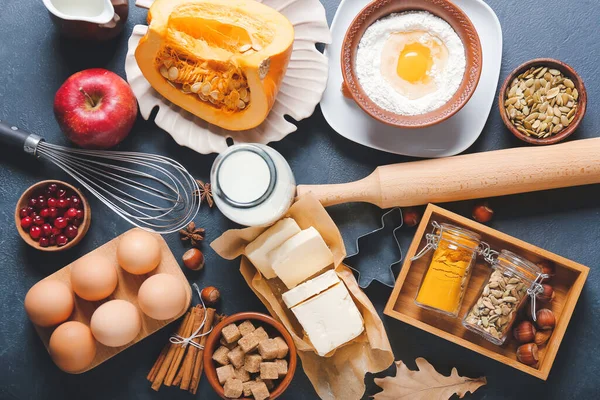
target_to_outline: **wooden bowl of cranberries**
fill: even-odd
[[[54,180],[45,180],[37,183],[28,188],[21,196],[17,204],[15,215],[15,219],[17,230],[24,241],[31,246],[42,251],[59,251],[68,249],[76,245],[86,235],[91,219],[91,210],[88,202],[81,192],[73,186],[65,182]]]

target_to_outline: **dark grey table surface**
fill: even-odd
[[[375,282],[365,291],[382,316],[396,356],[413,369],[415,357],[426,357],[439,371],[448,374],[453,366],[466,376],[487,376],[489,384],[468,397],[492,399],[571,398],[583,399],[600,398],[600,347],[597,340],[600,329],[600,280],[596,270],[600,256],[600,185],[495,198],[490,201],[497,214],[490,226],[592,268],[548,380],[544,382],[396,320],[383,316],[382,311],[391,290]],[[28,247],[17,235],[13,220],[14,204],[23,190],[37,181],[49,178],[65,178],[57,168],[44,166],[32,158],[0,148],[0,399],[186,399],[192,396],[177,389],[164,388],[156,394],[144,378],[171,331],[164,329],[91,371],[79,376],[62,373],[54,366],[26,316],[22,305],[26,290],[36,282],[131,227],[92,197],[93,223],[85,239],[71,251],[46,255]],[[55,91],[70,74],[89,67],[104,67],[124,76],[124,60],[129,35],[134,25],[145,23],[146,11],[130,6],[130,16],[123,36],[103,46],[87,46],[63,40],[58,37],[40,0],[0,0],[0,59],[3,65],[0,75],[0,117],[58,144],[69,145],[53,118],[52,105]],[[599,3],[595,0],[562,1],[558,0],[503,1],[489,0],[504,30],[504,53],[501,80],[520,63],[535,57],[553,57],[571,64],[585,80],[590,99],[587,116],[573,139],[597,136],[600,126],[600,114],[595,106],[600,90]],[[298,131],[272,146],[288,159],[299,183],[339,183],[364,177],[379,165],[410,160],[366,148],[342,138],[328,126],[318,107],[313,116],[298,123]],[[191,281],[218,287],[222,292],[221,311],[229,314],[247,310],[266,311],[239,275],[237,261],[223,261],[207,245],[232,225],[217,210],[204,207],[196,221],[208,230],[204,249],[207,261],[204,271],[186,274]],[[207,179],[214,155],[204,156],[177,145],[167,133],[139,117],[130,136],[118,149],[150,152],[176,158],[198,178]],[[349,255],[354,252],[356,237],[377,227],[382,211],[371,205],[351,204],[329,208],[344,237]],[[495,105],[482,135],[467,152],[478,152],[524,145],[505,131]],[[300,368],[283,399],[315,399],[317,395]],[[398,257],[390,237],[390,241],[379,254],[368,254],[366,262],[388,263]],[[467,216],[471,211],[472,201],[444,205],[449,209]],[[185,249],[174,234],[166,237],[175,256],[180,257]],[[201,381],[198,398],[216,398],[207,381]],[[333,17],[339,1],[324,0],[329,22]],[[414,231],[406,228],[401,231],[402,246],[407,249]],[[370,375],[366,377],[368,395],[377,392]]]

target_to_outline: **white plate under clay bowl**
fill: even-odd
[[[125,66],[127,79],[137,99],[142,117],[147,120],[154,108],[158,108],[158,112],[154,120],[157,125],[171,135],[179,145],[188,147],[201,154],[220,153],[228,148],[227,138],[231,138],[234,143],[267,143],[280,140],[298,129],[295,125],[284,118],[286,114],[298,121],[312,115],[321,98],[327,82],[328,59],[315,48],[317,43],[331,43],[331,35],[328,27],[324,8],[318,0],[256,0],[282,13],[293,24],[295,35],[291,58],[284,78],[272,109],[264,122],[254,129],[234,132],[212,125],[175,105],[156,92],[142,74],[137,64],[134,54],[140,39],[145,35],[148,26],[136,25],[129,40]],[[136,0],[136,6],[149,9],[154,0]]]
[[[481,133],[489,115],[494,100],[500,72],[502,51],[502,32],[499,20],[493,10],[481,0],[454,0],[454,3],[462,9],[472,21],[479,35],[482,47],[483,59],[482,71],[479,83],[470,101],[457,113],[447,120],[431,127],[416,129],[404,129],[388,126],[373,119],[356,105],[353,100],[344,97],[341,91],[342,80],[340,60],[341,48],[346,31],[357,14],[368,4],[371,0],[342,0],[331,25],[332,43],[326,47],[325,53],[329,59],[329,79],[321,103],[322,113],[331,127],[341,135],[357,143],[380,150],[403,155],[429,158],[451,156],[462,152],[472,145]]]

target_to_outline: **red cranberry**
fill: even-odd
[[[51,236],[53,232],[53,227],[48,223],[46,223],[41,226],[42,231],[42,235],[43,237],[47,237]]]
[[[57,201],[57,208],[62,209],[66,208],[70,205],[69,204],[68,200],[63,198],[59,198]]]
[[[67,244],[69,240],[65,235],[60,235],[56,237],[56,243],[59,247]]]
[[[72,220],[76,219],[78,210],[77,209],[72,207],[73,208],[70,208],[65,212],[64,217],[69,218],[67,219]]]
[[[40,215],[36,215],[33,219],[33,223],[38,226],[40,226],[44,224],[45,223],[45,219],[41,216]]]
[[[52,230],[52,234],[53,236],[57,236],[62,234],[62,229],[60,228],[53,227]]]
[[[58,189],[57,194],[57,196],[59,199],[64,198],[66,197],[67,193],[65,189]]]
[[[54,226],[57,228],[62,229],[66,227],[68,223],[68,221],[63,217],[57,217],[54,222]]]
[[[56,207],[57,205],[57,199],[53,197],[49,197],[47,200],[47,206],[50,207]]]
[[[50,245],[49,240],[49,239],[45,237],[41,237],[39,240],[39,243],[40,247],[48,247]]]
[[[76,237],[78,233],[78,229],[76,226],[70,225],[66,227],[65,230],[64,234],[67,238],[72,239]]]
[[[28,201],[28,205],[33,208],[36,208],[38,200],[35,198],[30,198]]]
[[[82,210],[77,210],[77,214],[76,219],[81,221],[82,219],[83,221],[84,215],[84,211]]]
[[[30,229],[29,233],[32,239],[37,241],[40,237],[42,232],[41,228],[38,226],[32,226]]]
[[[42,218],[49,218],[50,216],[50,212],[48,208],[45,208],[41,210],[39,214]]]
[[[79,227],[81,225],[82,221],[83,220],[76,219],[71,221],[70,221],[74,226]]]
[[[20,218],[24,218],[28,216],[29,215],[28,208],[26,207],[24,207],[20,209],[19,214]]]
[[[56,236],[54,235],[52,235],[48,237],[49,245],[53,246],[56,245]]]
[[[75,195],[73,195],[70,199],[70,206],[76,208],[80,208],[81,206],[81,201],[79,197]]]
[[[31,215],[34,211],[34,209],[32,207],[28,206],[26,207],[28,215],[31,216]]]
[[[33,219],[30,217],[28,216],[21,219],[21,226],[24,230],[28,230],[32,225],[33,223]]]
[[[56,218],[58,215],[58,210],[56,208],[52,207],[48,209],[49,213],[49,218]]]
[[[47,191],[51,193],[55,193],[58,189],[58,188],[57,184],[53,183],[52,183],[48,185],[47,190]]]

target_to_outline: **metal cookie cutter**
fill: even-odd
[[[381,216],[381,227],[373,231],[358,237],[356,241],[356,253],[350,255],[344,260],[344,264],[357,273],[359,286],[364,289],[370,285],[373,280],[377,281],[388,287],[393,287],[395,283],[395,278],[392,269],[394,265],[399,264],[402,260],[402,253],[398,237],[396,232],[403,226],[403,218],[401,208],[393,208]],[[396,261],[389,264],[387,262],[372,262],[371,256],[371,263],[363,266],[361,262],[361,257],[360,242],[365,242],[369,246],[376,246],[380,248],[386,247],[388,243],[385,239],[388,235],[375,235],[379,232],[385,230],[389,225],[394,227],[392,234],[398,249],[400,258]],[[381,251],[377,255],[381,257]]]

